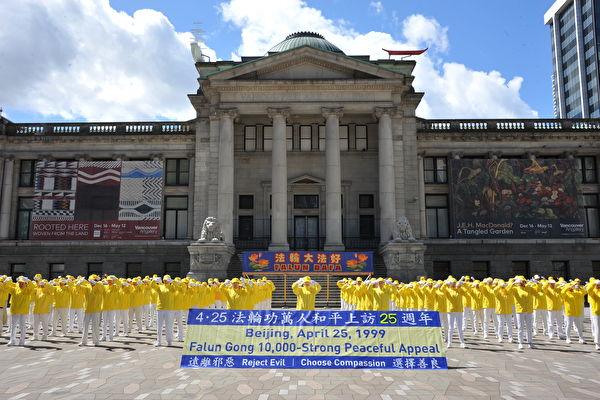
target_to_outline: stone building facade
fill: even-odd
[[[174,122],[21,124],[2,119],[0,126],[0,273],[86,274],[96,272],[130,275],[165,273],[184,276],[190,265],[188,245],[199,238],[204,219],[215,215],[221,223],[225,242],[235,246],[236,252],[251,249],[373,250],[378,254],[377,272],[408,279],[423,273],[430,275],[465,274],[507,276],[514,273],[580,275],[600,274],[599,214],[597,167],[599,120],[423,120],[414,113],[423,95],[412,87],[415,60],[372,60],[367,56],[349,56],[317,34],[299,33],[290,36],[263,57],[242,57],[241,61],[197,61],[199,90],[188,96],[198,115],[192,121]],[[563,239],[459,239],[451,238],[448,163],[453,158],[577,158],[585,178],[581,188],[588,237]],[[154,241],[41,241],[28,239],[35,160],[164,160],[165,174],[162,228],[163,239]],[[397,237],[398,220],[407,217],[415,240]],[[234,256],[223,276],[240,274],[239,259]]]

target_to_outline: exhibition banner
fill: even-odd
[[[267,272],[308,274],[321,272],[326,273],[336,272],[341,273],[372,273],[374,268],[373,263],[373,252],[341,252],[319,251],[253,251],[242,253],[242,266],[243,272],[250,273],[263,273]]]
[[[32,212],[30,239],[47,240],[145,240],[160,239],[160,226],[163,184],[163,166],[161,161],[42,161],[36,163],[34,208]]]
[[[393,369],[448,369],[438,312],[420,311],[405,312],[391,311],[320,311],[276,310],[235,310],[189,309],[186,337],[181,362],[181,368],[366,368]]]
[[[564,238],[585,236],[585,224],[578,202],[577,165],[575,160],[567,159],[452,159],[449,164],[452,220],[452,238]]]

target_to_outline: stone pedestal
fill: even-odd
[[[388,243],[380,248],[380,253],[383,257],[385,264],[387,268],[388,276],[393,277],[403,282],[409,282],[415,280],[420,276],[425,275],[424,260],[424,255],[426,247],[423,243],[415,241],[393,241]]]
[[[188,248],[190,256],[190,270],[187,275],[187,277],[202,281],[212,278],[216,278],[223,279],[227,278],[227,269],[230,260],[235,251],[235,247],[222,242],[193,242]]]

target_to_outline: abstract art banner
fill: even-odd
[[[552,238],[581,237],[585,235],[585,225],[578,203],[577,167],[574,159],[452,159],[450,163],[452,221],[454,238]]]
[[[34,208],[32,215],[30,238],[44,240],[137,240],[160,239],[160,226],[163,184],[163,163],[159,161],[85,161],[77,162],[55,161],[41,161],[36,163]]]
[[[439,313],[424,311],[405,312],[391,311],[336,311],[244,310],[189,309],[188,327],[180,366],[184,368],[289,368],[308,369],[319,368],[350,369],[355,368],[427,370],[447,369],[447,361],[442,336]]]

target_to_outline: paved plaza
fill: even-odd
[[[549,341],[537,335],[537,349],[517,351],[516,344],[498,343],[494,340],[486,341],[467,335],[468,349],[452,348],[448,351],[449,371],[352,370],[293,370],[259,369],[236,370],[196,369],[178,369],[182,343],[169,348],[154,348],[152,334],[134,334],[129,338],[118,337],[115,342],[98,347],[78,347],[78,336],[58,338],[49,342],[30,342],[26,348],[4,346],[7,341],[6,335],[0,338],[0,399],[177,399],[181,398],[224,399],[393,399],[403,397],[416,399],[467,398],[501,398],[508,399],[531,398],[548,400],[557,398],[586,399],[600,398],[600,353],[593,350],[593,345],[567,344],[562,341]]]

